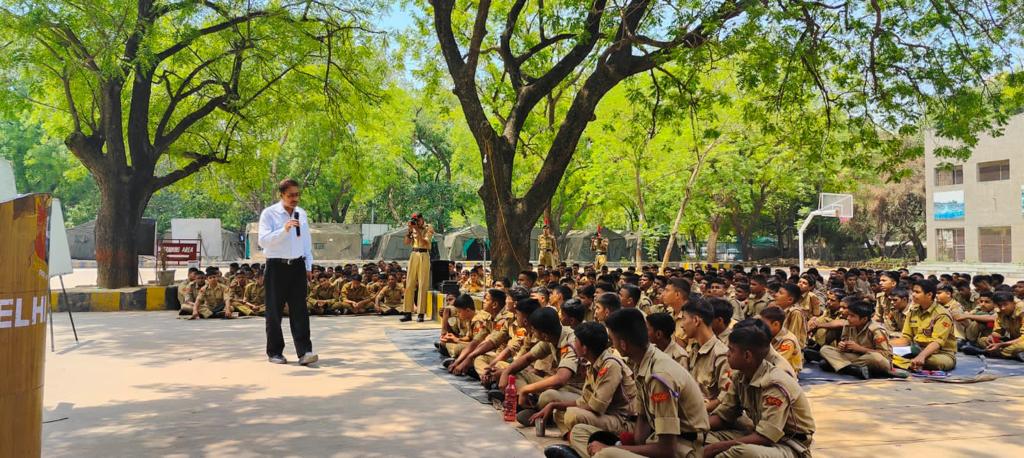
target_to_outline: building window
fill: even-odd
[[[936,260],[940,262],[964,262],[965,258],[965,230],[962,228],[953,228],[949,229],[936,229]]]
[[[935,186],[942,186],[959,185],[963,183],[963,165],[950,165],[946,164],[935,168]]]
[[[978,181],[983,182],[1007,180],[1010,178],[1009,165],[1009,160],[1002,160],[1004,161],[999,161],[980,163],[978,165]]]
[[[985,227],[979,228],[979,261],[983,262],[1002,263],[1011,263],[1011,228],[1007,226],[1001,227]]]

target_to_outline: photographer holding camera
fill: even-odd
[[[400,321],[405,322],[411,321],[413,312],[418,314],[418,322],[424,322],[423,308],[426,304],[430,285],[430,255],[431,243],[434,233],[433,227],[425,222],[421,213],[414,213],[408,224],[408,230],[403,243],[412,247],[412,251],[410,254],[404,301],[404,314]]]

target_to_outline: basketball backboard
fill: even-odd
[[[824,216],[835,217],[846,220],[852,218],[854,213],[853,200],[853,196],[849,194],[821,193],[819,196],[819,208],[818,210],[822,212],[819,216]],[[829,214],[829,210],[835,211],[835,214]]]

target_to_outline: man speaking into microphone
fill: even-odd
[[[296,353],[302,366],[318,361],[318,355],[313,352],[310,336],[309,317],[306,303],[308,281],[312,276],[312,244],[306,212],[298,206],[301,193],[298,182],[292,179],[285,179],[278,184],[280,201],[262,211],[259,222],[258,242],[266,258],[265,281],[265,309],[268,361],[279,365],[288,363],[283,354],[285,344],[281,328],[281,318],[285,303],[289,305],[290,326]]]

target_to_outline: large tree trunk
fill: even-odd
[[[135,236],[144,210],[149,200],[149,191],[141,186],[125,185],[114,180],[97,180],[101,195],[101,205],[96,219],[95,232],[96,257],[98,270],[97,283],[99,287],[110,288],[130,287],[138,285],[138,262]]]
[[[500,212],[496,203],[481,193],[487,209],[485,213],[489,237],[491,241],[491,269],[493,278],[514,281],[520,271],[527,269],[530,262],[530,246],[533,223],[514,222],[514,217],[508,212]]]
[[[717,243],[721,227],[719,216],[710,220],[710,229],[707,241],[707,252],[706,256],[707,262],[717,262]]]

